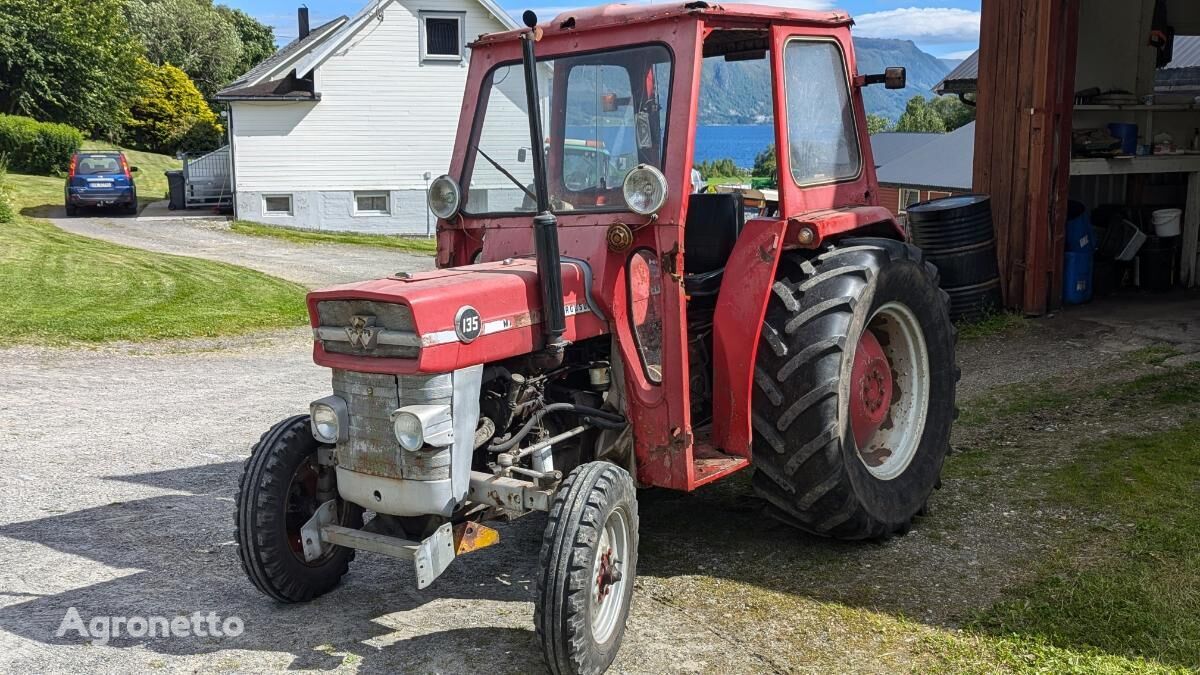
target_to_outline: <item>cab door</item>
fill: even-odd
[[[860,139],[866,128],[860,89],[855,86],[849,31],[844,28],[822,29],[809,27],[777,26],[772,29],[772,76],[775,93],[776,144],[781,219],[792,219],[810,211],[868,204],[871,190]]]

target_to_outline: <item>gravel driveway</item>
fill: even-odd
[[[389,249],[335,244],[297,244],[274,238],[246,236],[232,232],[225,220],[206,220],[193,217],[162,220],[102,215],[66,219],[60,208],[48,213],[50,222],[69,232],[146,250],[226,262],[250,268],[313,288],[381,277],[400,271],[432,270],[434,263],[432,256],[410,254]]]

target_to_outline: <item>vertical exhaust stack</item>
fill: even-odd
[[[550,207],[543,135],[540,114],[540,98],[537,79],[535,45],[540,36],[536,14],[531,11],[525,11],[522,18],[529,31],[522,35],[523,60],[534,174],[534,185],[538,212],[533,221],[534,239],[542,303],[542,326],[546,341],[546,350],[553,359],[561,362],[566,343],[563,337],[565,330],[565,311],[563,299],[557,220]]]
[[[309,9],[305,6],[300,6],[297,11],[298,21],[298,33],[299,39],[305,39],[310,33]]]

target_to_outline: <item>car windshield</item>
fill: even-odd
[[[670,52],[661,45],[621,48],[605,52],[539,60],[538,71],[543,133],[548,137],[538,150],[545,153],[552,210],[559,212],[583,210],[627,211],[622,194],[623,177],[640,163],[662,168],[671,70]],[[485,81],[472,143],[468,150],[462,183],[466,193],[465,212],[471,215],[529,213],[535,210],[532,163],[523,68],[520,62],[497,66]]]
[[[76,169],[76,175],[91,175],[121,173],[122,171],[118,157],[110,155],[91,155],[89,156],[80,156]]]

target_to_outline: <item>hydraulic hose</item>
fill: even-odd
[[[565,402],[548,404],[532,414],[530,418],[511,438],[489,446],[489,451],[503,452],[517,446],[534,428],[546,414],[557,412],[568,412],[584,416],[584,421],[594,426],[611,429],[622,429],[627,423],[626,419],[618,414],[590,407]]]

